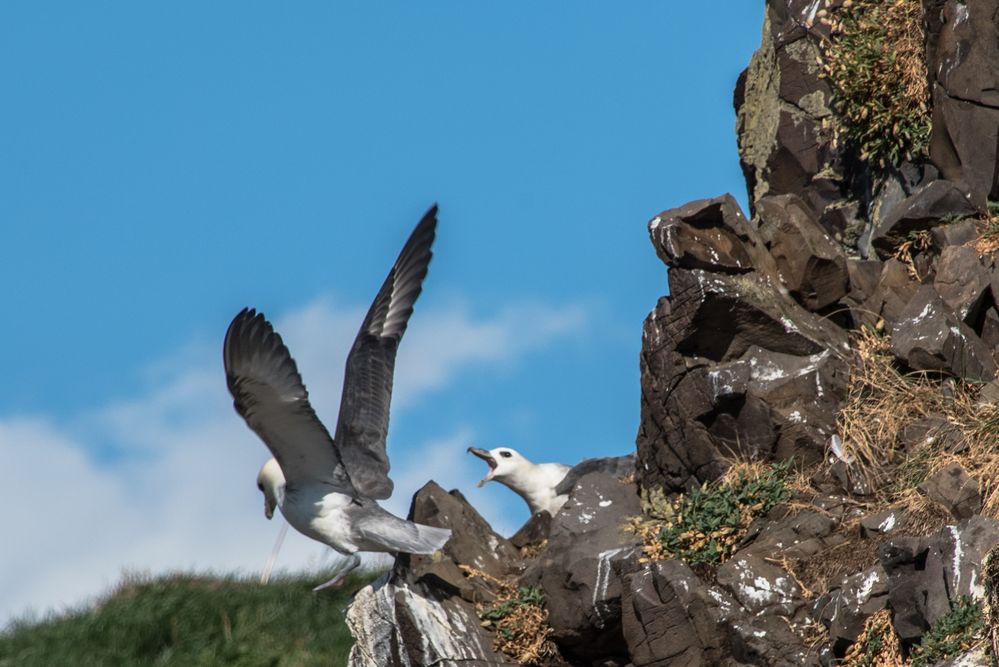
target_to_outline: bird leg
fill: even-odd
[[[340,586],[345,577],[353,570],[360,565],[361,561],[360,557],[356,554],[351,554],[345,566],[339,570],[335,577],[324,583],[314,588],[313,593],[328,588],[334,588]]]

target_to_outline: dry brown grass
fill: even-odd
[[[899,639],[893,628],[890,610],[884,609],[877,612],[867,619],[861,637],[848,650],[841,664],[845,667],[903,667],[904,663],[902,656]]]
[[[999,248],[999,217],[994,207],[990,205],[988,213],[977,221],[978,225],[978,238],[971,244],[980,255],[986,255],[995,253]]]
[[[922,283],[926,276],[920,274],[914,260],[915,256],[920,252],[927,250],[932,246],[932,233],[928,230],[920,230],[910,234],[906,240],[899,244],[894,253],[894,258],[906,265],[909,276],[917,282]]]
[[[853,471],[864,478],[876,492],[877,500],[883,505],[901,505],[911,512],[930,512],[917,488],[922,481],[953,462],[959,463],[967,473],[979,481],[983,500],[983,514],[999,519],[999,405],[978,402],[979,386],[955,381],[947,392],[936,378],[920,373],[903,374],[895,368],[888,337],[866,328],[857,332],[847,398],[838,414],[837,431],[841,434],[845,456],[854,458]],[[907,452],[902,448],[901,435],[907,426],[927,417],[940,418],[963,435],[963,447],[958,451],[947,451],[940,437],[931,437]]]
[[[512,582],[494,577],[473,567],[460,565],[468,576],[483,579],[497,597],[492,603],[478,603],[475,608],[483,621],[482,625],[495,633],[493,649],[508,655],[519,663],[531,667],[547,667],[565,664],[558,649],[551,639],[552,630],[548,623],[548,611],[543,606],[523,601],[525,589],[520,589]]]
[[[666,560],[675,557],[664,545],[659,538],[664,528],[664,521],[655,518],[647,519],[641,516],[630,517],[626,524],[625,529],[641,537],[643,555],[639,558],[639,563],[646,563]]]
[[[549,541],[545,539],[540,542],[526,545],[520,548],[520,555],[522,559],[534,559],[546,549]]]
[[[946,401],[937,384],[924,375],[904,375],[895,368],[889,338],[875,330],[863,326],[855,336],[847,396],[837,416],[837,433],[841,435],[845,457],[852,461],[851,472],[861,476],[871,489],[885,488],[891,471],[895,470],[902,459],[900,448],[900,436],[907,425],[919,419],[942,414],[946,408]]]

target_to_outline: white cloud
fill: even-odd
[[[218,350],[185,351],[170,371],[163,362],[149,365],[159,383],[147,393],[79,416],[67,427],[48,416],[0,418],[0,457],[4,462],[8,508],[0,557],[0,626],[29,607],[39,611],[75,606],[112,585],[125,570],[156,572],[179,569],[260,571],[280,527],[263,519],[262,499],[253,482],[267,450],[234,413],[224,382]],[[461,304],[437,312],[421,310],[400,350],[393,409],[405,408],[477,366],[505,366],[530,352],[582,328],[586,315],[580,307],[554,308],[537,305],[506,308],[493,318],[475,318]],[[477,460],[464,454],[474,435],[473,426],[449,425],[450,434],[401,452],[391,452],[396,492],[385,506],[404,516],[413,493],[430,478],[447,488],[458,487],[501,532],[510,532],[527,513],[499,489],[474,489],[474,480],[483,475]],[[342,307],[325,298],[276,319],[276,325],[297,360],[317,410],[332,431],[335,423],[344,359],[365,309]],[[290,530],[278,561],[278,568],[318,567],[328,559],[329,550]],[[111,462],[99,460],[93,452],[110,449],[118,453]]]

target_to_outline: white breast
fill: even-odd
[[[351,497],[340,493],[323,493],[320,487],[308,487],[287,492],[281,507],[282,514],[295,529],[312,538],[322,542],[345,554],[351,554],[358,550],[357,546],[351,536],[352,528],[345,510],[353,502]]]

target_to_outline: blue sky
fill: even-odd
[[[399,491],[388,506],[403,513],[413,490],[429,477],[460,489],[493,522],[508,532],[527,516],[521,501],[502,488],[473,488],[485,467],[464,453],[464,447],[510,445],[538,461],[624,453],[632,449],[639,416],[638,358],[642,320],[666,288],[665,271],[648,241],[645,223],[662,209],[729,191],[745,201],[730,104],[735,80],[759,42],[763,3],[719,2],[709,18],[697,4],[652,2],[511,5],[507,3],[301,3],[291,10],[268,3],[5,3],[0,10],[0,78],[6,92],[0,120],[0,283],[6,284],[0,352],[0,458],[11,462],[19,496],[12,533],[18,546],[0,554],[0,620],[25,608],[65,607],[101,590],[124,570],[255,568],[265,559],[278,526],[264,521],[253,477],[267,452],[229,408],[219,351],[228,320],[245,304],[264,310],[285,335],[321,415],[334,426],[342,361],[361,317],[409,231],[430,203],[440,202],[440,223],[434,261],[400,354],[389,448]],[[315,547],[305,541],[288,545],[279,564],[291,570],[316,564]],[[51,531],[52,513],[70,528]]]

